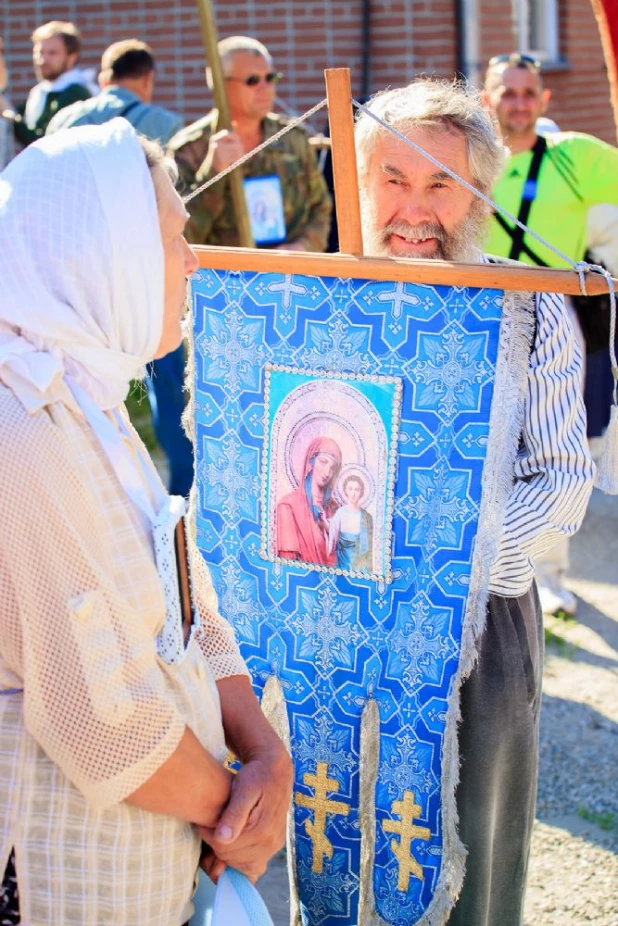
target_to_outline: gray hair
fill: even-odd
[[[161,167],[175,186],[177,184],[179,177],[178,167],[172,158],[168,157],[160,144],[156,141],[148,138],[138,133],[137,138],[144,154],[147,165],[151,173],[156,167]]]
[[[475,186],[485,194],[489,193],[504,164],[506,153],[497,136],[494,119],[481,104],[480,95],[462,83],[428,79],[417,79],[405,87],[379,92],[371,100],[367,107],[383,120],[404,134],[417,127],[445,126],[464,135],[467,143],[469,169]],[[370,158],[378,138],[388,132],[368,115],[361,112],[356,124],[355,134],[359,173],[361,184],[365,183]]]
[[[218,42],[218,49],[223,71],[226,74],[231,57],[238,52],[243,52],[250,53],[263,58],[270,64],[272,63],[272,58],[266,46],[257,40],[247,36],[230,36]]]

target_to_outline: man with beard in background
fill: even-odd
[[[43,136],[52,117],[61,109],[78,101],[88,99],[92,96],[93,88],[90,72],[77,67],[81,45],[80,33],[72,22],[52,21],[38,27],[32,34],[34,71],[39,81],[31,90],[25,103],[18,107],[16,112],[4,112],[3,117],[13,120],[16,140],[25,147]]]

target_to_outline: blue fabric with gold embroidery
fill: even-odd
[[[430,904],[441,871],[443,847],[440,783],[446,704],[457,668],[478,518],[501,317],[502,292],[354,280],[200,270],[192,282],[194,312],[196,464],[198,487],[198,544],[211,570],[223,616],[233,624],[259,694],[269,676],[279,677],[286,700],[295,768],[296,869],[303,923],[313,926],[349,926],[358,923],[360,854],[359,797],[360,716],[369,697],[377,701],[381,722],[373,884],[377,911],[387,924],[415,924]],[[364,532],[363,551],[349,571],[337,569],[338,521],[346,541],[361,520]],[[305,506],[302,493],[307,478],[315,493]],[[400,832],[403,817],[413,826],[406,841]],[[301,561],[288,558],[298,541]]]

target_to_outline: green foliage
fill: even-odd
[[[546,625],[544,629],[545,633],[545,648],[548,652],[552,652],[559,656],[561,656],[565,659],[572,659],[575,651],[575,646],[558,633],[554,633],[552,629]]]
[[[601,829],[607,831],[618,831],[618,822],[613,813],[609,812],[601,813],[593,812],[582,806],[580,806],[577,811],[578,815],[583,819],[598,826]]]
[[[155,436],[149,402],[147,396],[145,385],[140,381],[133,381],[126,402],[126,406],[133,424],[150,453],[158,449],[158,444]]]
[[[568,630],[578,624],[574,617],[554,617],[544,616],[544,634],[546,651],[551,652],[564,658],[569,659],[573,658],[576,647],[562,633]]]

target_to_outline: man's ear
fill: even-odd
[[[100,89],[103,90],[109,85],[109,81],[106,79],[106,75],[104,72],[100,72],[97,79]]]
[[[68,55],[67,60],[67,70],[71,70],[76,66],[78,59],[78,53],[73,53]]]
[[[142,97],[145,103],[151,103],[154,93],[155,75],[155,71],[153,69],[143,76],[143,83]]]
[[[547,88],[544,88],[541,93],[541,115],[545,115],[550,103],[551,99],[551,90]]]
[[[491,111],[491,107],[489,94],[487,90],[483,89],[480,94],[481,103],[486,110]]]

